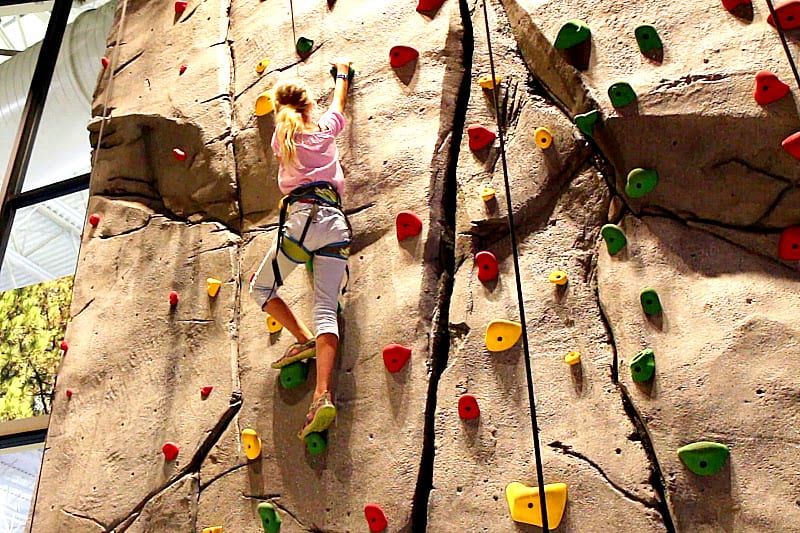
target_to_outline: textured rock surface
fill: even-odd
[[[494,318],[519,320],[499,144],[474,153],[468,149],[465,127],[475,122],[496,129],[492,95],[476,82],[490,71],[481,2],[448,0],[432,17],[415,12],[416,1],[294,2],[295,32],[316,42],[311,56],[301,63],[294,50],[289,3],[272,0],[204,0],[176,16],[171,4],[130,0],[119,47],[120,17],[109,37],[115,84],[101,78],[93,109],[112,118],[89,125],[97,150],[89,210],[103,215],[99,227],[85,229],[68,332],[70,352],[61,365],[32,531],[197,531],[216,524],[236,533],[261,531],[256,505],[271,500],[283,518],[282,531],[365,531],[364,504],[376,502],[388,513],[389,531],[538,531],[510,520],[503,489],[512,481],[537,484],[522,344],[499,354],[485,350],[485,325]],[[792,531],[800,513],[796,468],[798,387],[793,304],[800,290],[798,270],[776,259],[780,229],[800,222],[796,163],[778,144],[798,126],[792,97],[762,108],[751,97],[754,72],[770,69],[786,81],[792,78],[764,6],[757,3],[752,22],[727,13],[718,1],[615,3],[504,0],[487,5],[498,72],[506,78],[499,88],[512,197],[546,483],[566,482],[570,493],[561,531]],[[328,62],[339,54],[353,59],[358,72],[347,111],[348,127],[339,144],[348,187],[345,202],[354,230],[349,290],[342,300],[342,344],[336,378],[339,415],[324,456],[310,457],[296,437],[311,394],[310,385],[283,391],[269,363],[293,340],[287,331],[270,335],[246,285],[276,233],[277,210],[276,162],[268,147],[274,119],[252,115],[255,98],[282,77],[298,75],[316,89],[323,109],[333,94]],[[720,475],[698,479],[677,460],[676,448],[701,439],[730,445],[732,455]],[[586,68],[578,72],[552,44],[564,20],[587,21],[593,33]],[[282,289],[284,298],[306,319],[310,316],[309,275],[299,268]],[[625,176],[635,167],[658,169],[659,187],[640,200],[625,197]],[[633,384],[626,364],[635,353],[648,345],[656,352],[656,378],[651,384]],[[641,23],[653,23],[665,45],[661,63],[640,54],[632,30]],[[414,210],[425,223],[421,236],[398,244],[393,223],[397,211]],[[414,352],[405,370],[392,375],[383,367],[382,347],[396,341],[410,346]],[[500,261],[500,278],[484,284],[477,279],[473,254],[490,249]],[[613,109],[606,88],[619,80],[630,83],[639,96],[635,109]],[[625,229],[629,246],[610,258],[598,232],[610,220]],[[658,289],[665,313],[648,321],[637,296],[646,285]],[[596,108],[604,118],[589,141],[572,125],[572,116]],[[406,68],[391,69],[388,51],[394,45],[414,46],[421,56]],[[262,436],[262,457],[247,462],[239,435],[250,426]],[[466,392],[478,398],[482,416],[469,422],[457,418],[457,399]],[[535,145],[533,130],[541,125],[553,132],[554,145],[544,152]],[[176,461],[165,463],[160,447],[168,440],[181,446]],[[568,272],[569,285],[559,290],[546,279],[554,269]],[[204,279],[214,276],[224,282],[217,298],[208,298]],[[562,357],[573,349],[582,352],[582,364],[568,368]],[[478,193],[487,184],[498,190],[496,201],[484,204]],[[178,290],[180,303],[170,309],[167,294]],[[271,62],[261,75],[254,66],[265,57]],[[188,155],[183,162],[172,156],[176,146]],[[199,394],[205,384],[215,388],[206,399]]]

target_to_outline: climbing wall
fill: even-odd
[[[792,310],[800,292],[798,167],[791,135],[799,129],[795,98],[780,84],[793,78],[763,1],[701,0],[691,2],[489,1],[486,10],[498,79],[492,82],[482,1],[441,1],[120,0],[93,106],[90,134],[96,149],[87,224],[84,231],[72,308],[32,525],[32,531],[200,532],[539,531],[536,468],[506,199],[514,217],[550,526],[561,531],[792,531],[800,518],[800,478],[790,465],[797,454],[798,370],[793,351],[798,333]],[[333,92],[329,61],[341,55],[353,61],[356,71],[339,146],[347,184],[344,204],[354,229],[348,291],[341,299],[341,343],[335,380],[338,415],[322,454],[311,454],[296,436],[310,401],[314,379],[288,390],[270,365],[293,340],[289,332],[272,326],[246,293],[249,280],[275,236],[278,214],[277,163],[268,146],[275,120],[263,107],[268,89],[285,76],[301,76],[326,108]],[[284,298],[306,321],[311,317],[310,275],[300,266],[282,288]],[[505,190],[494,98],[498,97],[511,189]],[[408,237],[409,219],[422,225]]]

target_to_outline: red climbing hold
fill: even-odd
[[[249,283],[253,283],[252,282],[255,277],[256,273],[255,271],[253,272],[252,272],[250,277],[249,279]]]
[[[377,504],[371,503],[365,505],[365,516],[369,526],[370,532],[377,533],[384,531],[388,526],[388,522],[385,514],[381,507]]]
[[[794,261],[800,260],[800,226],[793,226],[787,228],[782,232],[779,243],[779,256],[781,260]]]
[[[798,159],[800,159],[800,131],[791,135],[782,141],[782,146],[789,154]]]
[[[166,442],[162,447],[162,451],[164,455],[166,461],[173,461],[177,456],[179,452],[179,448],[176,444],[171,442]]]
[[[179,70],[179,74],[181,75],[185,72],[188,67],[188,64],[184,63],[185,64],[180,65]]]
[[[179,298],[178,293],[175,291],[171,291],[169,294],[169,301],[170,305],[174,307],[178,304]]]
[[[775,7],[775,11],[778,17],[783,30],[791,30],[800,28],[800,0],[789,0]],[[776,25],[771,13],[767,19],[768,23],[776,27]]]
[[[383,348],[383,357],[384,363],[388,371],[392,373],[395,373],[399,371],[405,366],[411,355],[413,349],[400,344],[390,344]]]
[[[473,124],[468,127],[467,131],[469,139],[469,148],[474,151],[480,150],[493,143],[496,137],[496,133],[480,124]]]
[[[88,220],[90,224],[94,227],[97,227],[100,221],[100,215],[96,213],[94,213],[90,215]]]
[[[785,96],[790,92],[790,87],[779,79],[775,74],[767,71],[761,71],[756,74],[755,83],[754,97],[757,103],[763,106],[779,100]]]
[[[209,396],[213,389],[213,386],[208,385],[210,386],[205,386],[201,388],[201,394],[204,398],[205,397]]]
[[[68,346],[68,342],[67,344],[66,340],[62,340],[60,344],[60,349],[65,352],[67,352],[69,347]]]
[[[104,56],[105,57],[101,57],[101,63],[103,67],[103,68],[107,68],[109,64],[110,63],[108,58]]]
[[[480,281],[484,282],[496,279],[499,273],[498,262],[495,256],[491,252],[483,251],[476,254],[475,261],[478,267],[478,277]]]
[[[71,399],[72,395],[73,395],[73,391],[70,389],[66,389],[65,394],[66,392],[67,399]]]
[[[174,5],[175,12],[179,15],[183,13],[187,7],[189,1],[185,0],[176,0],[175,4]]]
[[[466,420],[477,419],[480,415],[480,409],[476,399],[473,395],[465,394],[459,398],[458,409],[460,418]]]
[[[722,0],[723,7],[728,11],[731,12],[741,5],[751,5],[753,0]]]
[[[175,148],[172,151],[174,158],[179,161],[185,161],[187,156],[185,152],[179,148]]]
[[[419,52],[412,47],[399,45],[400,46],[395,46],[390,49],[390,65],[394,68],[402,67],[411,61],[419,57]]]
[[[396,218],[396,228],[398,241],[401,241],[407,238],[416,236],[420,234],[422,230],[422,222],[416,214],[410,211],[400,211]]]
[[[416,10],[419,12],[428,12],[438,10],[443,4],[445,0],[419,0]]]

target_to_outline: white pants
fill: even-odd
[[[338,337],[338,322],[337,315],[339,290],[346,270],[347,260],[337,257],[313,254],[314,293],[313,306],[313,325],[317,336],[323,333],[332,333]],[[351,238],[350,231],[344,216],[339,209],[318,204],[316,214],[308,229],[302,244],[305,249],[312,253],[327,246],[349,243]],[[276,256],[281,278],[285,279],[298,264],[281,251],[277,251],[277,238],[266,255],[250,284],[250,295],[262,309],[266,302],[276,297],[278,289],[273,270],[273,260]],[[285,235],[299,241],[314,204],[295,202],[291,207],[284,226]]]

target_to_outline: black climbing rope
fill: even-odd
[[[533,379],[531,365],[521,278],[516,234],[513,216],[512,203],[503,132],[495,70],[491,41],[486,0],[483,1],[483,9],[490,66],[490,74],[494,84],[492,92],[499,139],[509,226],[516,282],[517,295],[519,307],[520,321],[522,325],[522,332],[523,346],[533,438],[536,468],[542,519],[542,528],[545,533],[549,533],[549,529],[540,443],[539,442],[539,430],[537,421]]]
[[[295,24],[293,8],[293,0],[289,0],[290,8],[291,21],[292,25],[293,40],[293,44],[297,44],[297,39],[296,35]]]
[[[800,88],[800,75],[791,52],[789,48],[785,33],[777,13],[771,0],[766,0],[767,5],[774,22],[782,43],[784,50],[793,72],[799,90]]]

